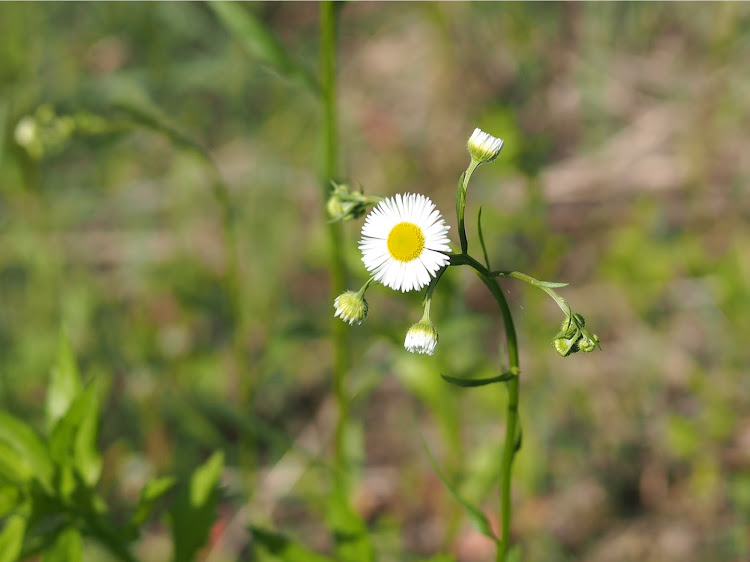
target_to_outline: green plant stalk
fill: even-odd
[[[490,271],[479,262],[467,254],[452,254],[450,265],[468,265],[474,269],[484,284],[490,291],[499,306],[504,323],[506,339],[509,372],[516,374],[505,383],[508,392],[507,413],[504,447],[499,486],[500,498],[501,537],[497,547],[496,562],[502,562],[506,560],[510,545],[512,512],[511,497],[512,465],[517,449],[517,437],[520,425],[519,419],[520,369],[517,339],[511,312],[506,299],[496,279],[497,275]]]
[[[338,123],[336,77],[336,8],[333,1],[325,0],[320,3],[320,81],[323,114],[322,125],[321,178],[322,200],[324,208],[331,189],[331,180],[336,179],[338,168]],[[340,488],[346,488],[346,482],[341,482],[349,473],[347,465],[345,435],[348,423],[349,409],[345,383],[349,360],[348,353],[348,334],[345,324],[336,319],[332,319],[333,367],[333,388],[339,414],[336,426],[334,440],[334,462],[337,484]],[[331,291],[334,298],[345,290],[345,266],[343,258],[341,228],[340,223],[328,222],[328,232],[330,251]]]

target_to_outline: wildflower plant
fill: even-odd
[[[542,281],[517,271],[492,269],[484,241],[481,222],[481,208],[478,214],[478,236],[483,258],[482,262],[471,255],[465,228],[465,216],[468,186],[473,173],[480,165],[492,162],[498,157],[503,147],[504,141],[476,128],[468,139],[467,146],[471,159],[466,171],[461,174],[456,191],[456,213],[460,251],[452,253],[448,236],[449,227],[432,201],[424,195],[409,193],[383,199],[366,215],[359,244],[363,263],[371,276],[358,292],[346,291],[334,300],[335,315],[351,325],[363,323],[369,309],[364,294],[374,281],[397,291],[406,292],[425,288],[422,319],[408,329],[403,346],[408,352],[432,355],[438,344],[438,332],[430,317],[433,294],[442,276],[450,266],[467,266],[473,269],[497,302],[505,327],[507,357],[500,375],[481,379],[464,379],[441,375],[449,383],[464,387],[475,387],[504,382],[508,393],[504,448],[500,478],[500,510],[501,532],[499,538],[493,531],[486,516],[477,508],[461,498],[434,463],[436,471],[451,492],[466,509],[479,530],[496,542],[498,562],[506,560],[510,550],[511,506],[510,497],[513,460],[522,443],[519,416],[520,367],[517,339],[510,309],[498,282],[498,278],[509,277],[523,281],[544,291],[557,303],[564,316],[559,332],[552,339],[554,349],[563,357],[580,351],[586,353],[600,348],[599,337],[587,330],[584,316],[573,312],[568,303],[555,290],[568,284]],[[342,220],[352,220],[364,214],[363,207],[374,200],[361,194],[356,212],[342,212],[336,218]]]

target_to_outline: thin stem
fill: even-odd
[[[473,268],[494,297],[500,309],[504,324],[506,337],[509,371],[517,375],[507,381],[508,403],[504,447],[500,479],[500,499],[501,539],[497,549],[496,562],[505,562],[510,547],[511,519],[512,515],[511,504],[511,488],[512,466],[517,449],[517,437],[519,430],[519,413],[520,369],[517,339],[511,312],[506,299],[493,273],[476,260],[467,254],[452,254],[450,265],[468,265]]]
[[[320,2],[320,80],[323,116],[322,123],[321,180],[322,200],[325,205],[331,189],[331,181],[336,179],[338,171],[338,123],[336,85],[336,8],[332,0]],[[345,382],[349,359],[347,352],[348,345],[345,324],[333,318],[332,323],[333,359],[333,388],[339,412],[335,433],[334,465],[338,474],[348,475],[346,464],[345,432],[348,424],[349,406],[346,394]],[[345,289],[345,268],[343,256],[340,223],[328,223],[331,267],[331,291],[333,296],[340,294]],[[341,478],[337,478],[337,484],[341,484]]]

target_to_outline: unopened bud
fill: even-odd
[[[496,159],[502,149],[504,142],[503,140],[492,136],[476,128],[470,137],[467,143],[467,148],[473,160],[480,164],[490,162]]]

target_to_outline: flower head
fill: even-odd
[[[368,314],[369,306],[363,295],[358,292],[350,291],[346,291],[337,297],[334,302],[334,307],[336,311],[335,317],[340,317],[344,322],[348,322],[350,325],[357,324],[361,324]]]
[[[359,246],[362,253],[362,261],[375,280],[393,289],[405,292],[418,289],[427,285],[440,269],[449,263],[449,257],[443,253],[450,251],[448,238],[446,234],[450,227],[446,225],[440,213],[429,198],[416,194],[396,195],[380,202],[366,217]]]
[[[407,332],[404,344],[404,346],[408,352],[433,355],[438,342],[438,333],[433,323],[427,318],[423,318],[421,321],[411,326]]]
[[[502,139],[496,138],[476,128],[470,137],[467,143],[467,148],[472,158],[480,164],[493,161],[499,154],[502,149],[504,142]]]

